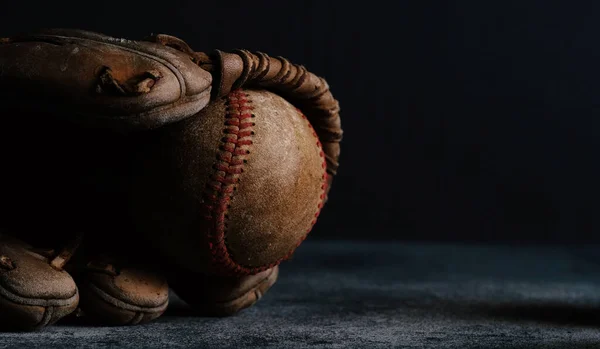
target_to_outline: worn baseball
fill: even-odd
[[[191,271],[227,275],[254,274],[272,267],[289,258],[315,224],[323,205],[327,183],[326,165],[321,143],[307,118],[296,108],[279,95],[263,90],[238,89],[211,103],[194,117],[143,134],[144,139],[139,143],[137,174],[132,179],[132,215],[137,231],[171,262]]]

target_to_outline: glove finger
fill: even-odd
[[[176,295],[193,308],[196,313],[207,316],[230,316],[250,307],[260,300],[264,295],[275,283],[278,277],[279,267],[275,267],[254,275],[231,277],[209,276],[193,273],[178,272],[169,279],[172,287]]]
[[[132,267],[121,267],[102,259],[94,259],[88,263],[76,280],[81,293],[81,299],[80,306],[87,320],[108,325],[135,325],[149,322],[161,316],[167,308],[169,300],[168,295],[168,285],[165,279],[156,273],[149,272]]]
[[[78,307],[79,295],[76,285],[72,278],[66,271],[53,268],[46,257],[36,253],[27,245],[19,241],[0,236],[0,330],[35,330],[52,324],[74,311]]]

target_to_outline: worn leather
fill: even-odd
[[[262,52],[253,53],[246,50],[236,50],[230,53],[217,50],[207,55],[203,53],[196,54],[201,66],[212,72],[214,76],[213,89],[213,97],[217,98],[225,95],[233,89],[245,87],[267,89],[278,94],[300,109],[308,118],[318,135],[327,159],[328,182],[327,193],[329,192],[333,178],[339,166],[340,146],[343,133],[341,125],[339,102],[334,98],[326,81],[310,72],[303,66],[292,63],[282,57],[273,58]]]
[[[289,256],[314,225],[322,204],[326,182],[324,159],[318,140],[309,123],[295,107],[274,93],[262,90],[244,90],[240,92],[247,101],[245,106],[254,117],[239,120],[235,117],[237,97],[228,96],[211,103],[195,117],[148,134],[146,140],[140,143],[140,163],[134,167],[139,171],[130,184],[132,189],[131,208],[135,225],[170,259],[197,272],[236,274],[252,274],[270,268]],[[242,138],[226,132],[231,130],[245,134]],[[233,140],[241,141],[234,150]],[[243,127],[239,123],[253,125]]]
[[[105,259],[99,257],[89,262],[76,278],[81,294],[80,308],[87,317],[103,324],[120,325],[133,325],[148,322],[157,318],[164,313],[168,305],[168,292],[169,288],[165,278],[156,273],[137,268],[129,267],[121,267]]]
[[[5,119],[2,139],[3,163],[12,170],[3,174],[9,209],[2,216],[5,228],[33,242],[56,242],[82,228],[89,238],[110,241],[135,241],[152,245],[158,257],[168,259],[195,277],[213,285],[198,291],[190,281],[179,289],[186,294],[205,294],[206,304],[218,304],[216,313],[232,313],[253,303],[276,280],[276,265],[290,256],[314,224],[327,195],[338,166],[339,146],[342,136],[338,105],[324,80],[285,59],[243,50],[196,52],[181,39],[160,34],[144,41],[132,41],[79,30],[52,29],[0,40],[0,98]],[[152,274],[145,275],[130,267],[114,275],[88,270],[81,281],[82,305],[88,313],[106,323],[120,324],[146,322],[164,312],[165,284]],[[10,270],[0,287],[35,299],[40,292],[63,302],[68,292],[61,295],[60,278],[43,267],[31,262],[30,278]],[[75,308],[71,305],[20,304],[2,301],[3,313],[30,327],[49,324]],[[104,129],[135,131],[117,135]],[[229,274],[227,283],[212,278]],[[62,213],[69,212],[72,217],[66,222]],[[108,238],[106,231],[119,231]],[[240,116],[252,113],[252,120]],[[60,233],[49,234],[58,226]],[[114,251],[109,242],[106,252]],[[20,251],[14,258],[25,258]],[[247,98],[241,107],[238,101]]]
[[[275,263],[289,256],[310,231],[320,211],[323,199],[325,180],[324,158],[320,155],[322,150],[309,122],[288,102],[279,96],[269,92],[243,90],[250,95],[254,123],[252,140],[240,180],[227,212],[227,225],[224,235],[227,252],[236,263],[251,268],[258,268]]]
[[[235,277],[211,276],[178,270],[172,272],[169,281],[175,292],[179,297],[195,309],[198,314],[210,316],[228,316],[239,312],[255,304],[276,282],[280,267],[275,267],[254,275]]]
[[[304,66],[295,64],[282,57],[273,57],[261,52],[252,52],[245,50],[235,50],[231,52],[216,50],[208,53],[200,52],[195,52],[182,40],[176,37],[162,34],[151,36],[148,40],[168,46],[189,54],[194,62],[213,74],[213,85],[212,94],[214,99],[227,95],[231,91],[238,88],[260,88],[272,91],[282,96],[301,110],[309,119],[316,131],[320,139],[327,159],[328,183],[326,191],[326,198],[339,165],[340,145],[343,133],[341,126],[339,102],[334,98],[326,81],[322,78],[308,71]]]
[[[201,110],[209,101],[212,78],[210,74],[193,63],[188,55],[155,43],[114,38],[100,34],[79,30],[52,29],[10,38],[0,45],[0,94],[3,99],[15,101],[23,108],[33,108],[37,110],[62,112],[75,120],[88,125],[105,126],[119,128],[152,128],[185,118]]]
[[[37,329],[52,324],[75,310],[79,300],[79,293],[74,281],[66,271],[52,268],[47,258],[31,250],[30,246],[18,240],[4,236],[0,236],[0,325],[6,328],[25,330]]]

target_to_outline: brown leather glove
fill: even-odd
[[[269,121],[261,127],[265,130],[277,128],[278,105],[300,135],[300,145],[314,128],[317,139],[313,150],[308,150],[310,167],[320,155],[325,161],[323,168],[326,173],[321,178],[320,166],[308,169],[317,193],[322,190],[321,198],[315,197],[319,210],[325,201],[338,166],[341,131],[338,105],[324,80],[283,58],[240,50],[228,53],[217,50],[208,54],[195,52],[178,38],[159,34],[142,41],[132,41],[79,30],[54,29],[0,40],[0,97],[6,121],[5,150],[26,174],[37,173],[35,151],[25,151],[25,146],[10,150],[13,143],[19,143],[24,130],[35,130],[27,146],[42,150],[58,141],[51,135],[95,133],[94,152],[64,156],[62,151],[49,152],[47,157],[64,157],[56,167],[46,166],[59,178],[73,176],[82,161],[93,174],[92,179],[71,188],[67,180],[60,187],[71,193],[79,205],[71,203],[73,211],[94,200],[81,194],[99,184],[112,187],[115,172],[106,171],[107,167],[129,166],[127,159],[145,158],[153,158],[138,145],[151,143],[167,135],[178,145],[187,133],[178,133],[177,128],[187,124],[198,125],[209,119],[217,123],[220,116],[212,111],[229,110],[224,121],[227,131],[216,169],[224,173],[219,192],[224,193],[238,188],[228,178],[237,180],[237,162],[247,158],[234,158],[242,149],[247,135],[240,129],[246,114],[243,103],[254,103]],[[238,230],[238,249],[244,250],[248,241],[246,257],[256,261],[249,265],[231,255],[223,236],[214,234],[214,224],[204,230],[181,233],[202,236],[199,255],[207,253],[206,265],[188,265],[174,261],[178,270],[167,276],[190,304],[198,304],[206,313],[230,314],[253,304],[277,279],[277,263],[289,257],[304,235],[274,249],[264,235],[258,240]],[[156,273],[141,270],[114,260],[109,247],[103,255],[84,255],[75,274],[84,312],[106,323],[120,324],[145,322],[159,316],[166,307],[166,281]],[[136,227],[124,232],[120,222],[111,223],[111,215],[95,211],[81,216],[119,231],[116,237],[144,239],[170,239],[169,235],[135,234]],[[35,184],[19,182],[21,175],[10,177],[12,200],[19,201],[24,189],[30,197],[47,191],[48,180]],[[28,237],[29,242],[48,235],[43,228],[33,234],[30,227],[6,216],[8,235]],[[114,150],[114,136],[126,139],[115,153],[127,160],[118,163],[94,161],[104,148]],[[73,309],[74,300],[46,321],[26,314],[21,327],[28,328],[50,323]],[[44,296],[43,281],[32,276],[25,288],[39,298]],[[27,217],[36,213],[27,201],[16,206],[14,216]],[[109,213],[121,194],[139,203],[140,196],[119,192],[106,200]],[[61,206],[57,204],[49,210],[52,224],[61,225]],[[63,288],[56,297],[73,296],[71,279],[64,276]],[[29,314],[28,303],[15,303],[15,313]],[[7,286],[18,272],[13,269],[12,274],[0,270]],[[188,165],[196,163],[188,151],[179,161]],[[83,222],[85,234],[99,234],[94,228]],[[301,176],[302,166],[295,166],[289,176]],[[279,196],[291,206],[295,194]],[[193,147],[204,135],[198,132],[189,145]],[[79,143],[64,143],[64,149],[78,147]],[[270,251],[267,258],[258,258],[265,248]],[[177,250],[165,255],[177,260]],[[221,216],[226,217],[228,212],[210,211]],[[283,134],[285,141],[294,141],[289,134]],[[82,136],[74,141],[86,143],[87,138]],[[77,232],[70,226],[67,236]],[[192,280],[203,280],[201,288]],[[215,156],[202,151],[198,156]],[[209,222],[218,225],[223,222],[217,219]],[[301,124],[304,115],[310,124]],[[193,200],[208,200],[204,195]],[[127,244],[116,239],[113,244]],[[25,258],[25,252],[14,258]],[[287,237],[275,234],[278,239]]]
[[[192,62],[186,54],[155,44],[118,39],[98,34],[75,30],[47,30],[39,33],[4,39],[0,45],[1,90],[3,101],[16,102],[18,110],[22,110],[61,114],[85,125],[104,126],[116,128],[154,128],[186,118],[198,112],[209,102],[212,77],[209,73]]]
[[[211,95],[213,100],[226,95],[234,89],[260,87],[276,92],[296,106],[307,116],[321,140],[326,157],[330,183],[338,168],[339,146],[342,136],[338,103],[333,97],[325,80],[309,72],[302,66],[296,65],[281,57],[272,58],[263,53],[240,50],[228,53],[217,50],[209,54],[194,52],[184,41],[172,36],[159,34],[142,41],[134,41],[109,37],[101,34],[78,30],[52,29],[33,34],[0,39],[0,90],[3,101],[14,102],[18,111],[31,110],[45,113],[55,111],[85,125],[103,126],[117,129],[154,128],[190,117],[207,105]]]

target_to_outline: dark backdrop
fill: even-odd
[[[139,4],[80,1],[78,6],[53,2],[9,1],[0,12],[0,28],[4,36],[44,27],[75,27],[135,39],[157,31],[181,37],[197,50],[245,48],[285,56],[326,78],[341,104],[345,134],[340,167],[329,201],[311,238],[329,237],[510,242],[595,242],[598,208],[597,121],[600,104],[599,65],[600,2],[596,1],[387,1],[195,1],[150,2]]]

